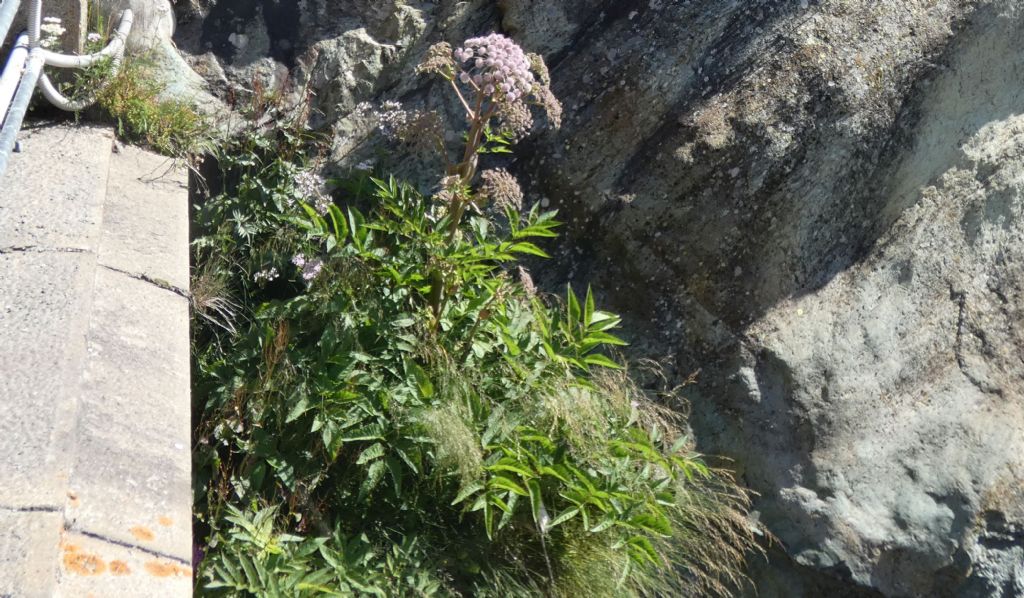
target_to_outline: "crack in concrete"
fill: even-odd
[[[167,291],[171,292],[191,301],[192,296],[190,292],[180,288],[165,280],[149,276],[145,274],[136,273],[124,270],[103,264],[98,264],[103,268],[147,283]]]
[[[16,246],[0,247],[0,254],[29,253],[90,253],[87,249],[71,247],[47,247],[32,245],[27,245],[23,246]]]
[[[17,507],[4,505],[0,505],[0,511],[5,511],[9,512],[22,513],[40,512],[49,513],[56,513],[61,511],[62,507],[58,506],[44,505],[33,505],[21,507]]]
[[[69,526],[66,529],[71,532],[109,544],[140,551],[153,556],[175,562],[190,567],[193,565],[190,560],[175,556],[161,551],[146,547],[127,541],[114,538],[97,533]]]

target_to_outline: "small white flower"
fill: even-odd
[[[279,277],[279,273],[275,266],[270,268],[262,270],[254,274],[253,277],[254,282],[259,282],[263,281],[268,282],[275,280]]]
[[[102,38],[100,34],[95,32],[90,32],[87,36],[87,41],[91,43],[95,43],[100,42]]]
[[[541,531],[544,534],[546,534],[550,526],[551,520],[547,511],[542,501],[539,510],[539,519],[538,523]]]
[[[329,194],[327,182],[323,177],[311,171],[302,171],[296,175],[294,180],[297,192],[303,200],[310,204],[320,214],[325,216],[328,211],[329,207],[333,202]]]

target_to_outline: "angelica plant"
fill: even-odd
[[[200,591],[221,595],[609,596],[727,594],[752,537],[743,515],[748,500],[727,473],[709,468],[695,452],[681,416],[634,385],[608,349],[624,344],[616,335],[621,319],[599,308],[594,294],[567,289],[562,300],[543,294],[517,262],[520,255],[546,256],[538,243],[555,235],[555,215],[529,203],[512,172],[481,166],[481,155],[506,152],[534,127],[533,110],[540,107],[553,127],[562,117],[544,63],[500,34],[472,38],[455,50],[446,44],[433,45],[419,71],[441,75],[464,111],[464,142],[449,149],[438,116],[387,102],[377,114],[382,134],[438,152],[444,164],[436,191],[428,195],[392,176],[358,170],[351,179],[335,181],[334,196],[300,151],[297,134],[244,138],[218,158],[229,186],[197,208],[195,263],[213,287],[245,304],[229,327],[197,324],[195,482]],[[497,223],[485,206],[493,205],[505,218]]]

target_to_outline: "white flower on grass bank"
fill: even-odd
[[[326,179],[313,171],[308,170],[304,170],[295,175],[294,180],[295,188],[302,200],[308,203],[321,215],[325,215],[333,201],[329,194],[328,185]]]
[[[274,280],[279,277],[279,271],[274,267],[270,267],[272,268],[262,270],[254,274],[253,277],[254,282],[269,282]]]

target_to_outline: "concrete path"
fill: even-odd
[[[167,159],[128,146],[112,152],[113,136],[107,128],[58,125],[26,129],[6,177],[0,181],[0,596],[174,597],[191,595],[191,529],[188,259],[188,214],[186,173]]]

